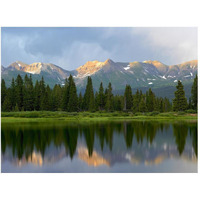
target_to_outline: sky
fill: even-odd
[[[185,28],[172,28],[168,27],[158,28],[148,27],[144,28],[140,27],[81,27],[49,27],[44,28],[30,27],[1,27],[1,64],[5,67],[9,66],[12,62],[19,61],[29,64],[36,62],[53,63],[67,70],[73,70],[89,61],[95,60],[104,61],[109,58],[116,62],[128,62],[150,60],[157,60],[167,65],[178,64],[187,61],[197,59],[197,28],[193,27]]]

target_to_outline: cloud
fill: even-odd
[[[197,58],[197,28],[138,28],[124,27],[118,28],[112,27],[110,28],[2,28],[2,65],[7,66],[14,61],[19,60],[29,64],[35,62],[48,62],[53,63],[68,70],[71,70],[76,68],[90,60],[94,60],[105,61],[108,57],[116,61],[128,62],[150,60],[158,60],[166,64],[176,64]]]
[[[31,39],[25,36],[20,36],[5,34],[2,40],[1,46],[2,44],[2,63],[7,65],[4,66],[10,65],[9,64],[12,62],[20,60],[26,63],[30,63],[30,61],[33,61],[38,58],[36,56],[32,54],[27,52],[25,49],[26,43]]]
[[[194,59],[197,59],[197,28],[133,28],[132,31],[133,35],[139,35],[144,38],[143,39],[141,43],[144,47],[150,48],[151,51],[154,52],[155,57],[157,56],[160,60],[164,62],[164,60],[169,64],[176,64]]]
[[[62,54],[59,56],[52,57],[52,61],[57,64],[64,67],[66,69],[74,69],[86,63],[87,61],[92,60],[96,60],[103,61],[110,57],[112,53],[112,52],[106,50],[102,48],[102,46],[98,43],[88,42],[74,41],[76,42],[72,43],[70,47],[63,49]]]
[[[29,29],[23,28],[4,28],[2,32],[2,64],[7,67],[9,64],[18,60],[29,64],[35,62],[48,62],[53,63],[62,67],[68,70],[74,69],[82,65],[89,60],[99,59],[104,61],[111,56],[112,49],[106,51],[106,48],[102,46],[101,37],[104,32],[101,28],[47,28],[33,28]]]

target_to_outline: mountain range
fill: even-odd
[[[103,82],[105,88],[109,84],[107,83],[112,82],[113,92],[121,94],[127,84],[131,85],[133,92],[137,89],[141,89],[145,92],[150,87],[160,96],[166,96],[170,98],[171,92],[175,90],[175,86],[178,80],[182,81],[184,85],[187,98],[190,94],[190,90],[194,78],[197,73],[198,64],[197,60],[193,60],[176,65],[168,65],[161,63],[163,62],[149,60],[141,62],[115,62],[110,59],[105,60],[107,61],[101,62],[96,60],[87,62],[83,65],[72,71],[68,71],[56,65],[49,63],[40,63],[26,64],[20,61],[15,62],[6,67],[1,66],[1,76],[5,81],[7,86],[9,86],[13,77],[16,78],[19,73],[23,77],[27,74],[32,74],[33,81],[40,80],[42,76],[43,76],[46,83],[52,87],[56,84],[64,85],[65,79],[69,77],[70,73],[73,76],[77,86],[78,91],[84,91],[87,81],[87,77],[90,76],[92,77],[94,90],[97,91],[101,82]]]

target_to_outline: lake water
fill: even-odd
[[[66,122],[58,120],[50,123],[2,123],[1,134],[1,171],[4,172],[98,172],[124,172],[138,172],[142,173],[147,172],[197,172],[197,121],[183,122],[178,121],[170,122],[146,121],[96,122]]]

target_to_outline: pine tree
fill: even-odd
[[[192,109],[193,108],[191,100],[191,97],[189,97],[188,109]]]
[[[94,96],[95,108],[96,111],[101,109],[99,109],[98,96],[99,96],[97,91],[96,91]]]
[[[42,78],[39,84],[40,86],[40,110],[46,110],[46,106],[47,96],[45,82],[43,76],[42,77]]]
[[[170,102],[168,98],[165,97],[164,100],[164,112],[168,112],[171,111],[172,107]]]
[[[94,111],[95,109],[94,95],[92,81],[91,77],[88,77],[87,82],[86,88],[84,96],[84,102],[83,100],[84,108],[85,110]]]
[[[62,94],[63,94],[61,86],[58,84],[56,84],[53,89],[51,95],[51,100],[50,105],[51,103],[51,109],[54,111],[61,110],[62,106],[62,102],[63,98]]]
[[[90,112],[94,112],[95,110],[95,99],[94,98],[93,87],[90,94],[89,106],[89,110]]]
[[[11,103],[9,97],[10,96],[6,96],[4,101],[3,104],[3,111],[9,112],[10,110],[11,112],[12,106],[11,108]]]
[[[51,106],[50,101],[51,94],[51,90],[48,84],[45,88],[44,92],[41,97],[41,99],[40,110],[45,111],[46,111],[50,110]],[[41,93],[41,90],[40,91]]]
[[[60,110],[62,109],[62,102],[63,98],[62,87],[59,85],[58,84],[56,91],[58,106],[57,106],[59,111]]]
[[[19,109],[17,104],[16,103],[14,110],[15,112],[19,112]]]
[[[133,108],[132,106],[133,113],[139,112],[139,108],[140,100],[141,97],[140,96],[139,90],[137,90],[135,95],[133,95]]]
[[[160,98],[159,101],[159,112],[164,112],[164,102],[163,98]]]
[[[12,109],[15,109],[16,104],[16,100],[15,87],[15,81],[13,77],[12,80],[12,81],[10,89],[10,100]]]
[[[98,98],[97,99],[98,104],[97,102],[98,106],[99,111],[100,110],[103,110],[105,106],[105,98],[103,85],[102,81],[99,88]]]
[[[73,79],[72,75],[71,74],[68,80],[69,84],[69,95],[68,110],[70,112],[74,112],[78,111],[78,98],[77,93],[76,86]]]
[[[157,111],[160,112],[161,104],[161,98],[156,97],[158,98],[154,97],[154,106],[153,111]]]
[[[146,92],[146,101],[147,111],[150,112],[154,111],[155,109],[155,95],[152,91],[150,87],[148,92]]]
[[[146,112],[147,110],[145,99],[145,96],[142,96],[141,99],[139,106],[139,112]]]
[[[51,95],[51,90],[49,86],[50,85],[47,85],[45,91],[45,100],[46,98],[45,110],[49,111],[50,109],[51,111],[51,97],[50,99]]]
[[[24,108],[26,111],[30,111],[34,110],[34,92],[32,79],[31,74],[29,79],[26,73],[24,80]]]
[[[122,109],[123,103],[123,101],[124,97],[122,96],[117,95],[113,97],[113,101],[114,103],[113,102],[114,106],[114,110],[117,111],[122,111],[123,107]]]
[[[176,87],[177,89],[174,94],[175,94],[175,98],[173,100],[173,110],[176,111],[185,111],[187,108],[187,100],[185,96],[184,88],[180,80],[179,79],[178,84]]]
[[[16,91],[15,89],[16,95],[16,102],[18,105],[20,111],[22,111],[24,107],[22,106],[24,106],[23,103],[24,94],[23,87],[24,89],[23,84],[23,80],[20,75],[18,75],[15,81],[16,83]]]
[[[83,109],[83,98],[81,92],[79,94],[78,103],[78,107],[79,111],[82,111]]]
[[[32,112],[34,109],[34,88],[32,79],[32,75],[30,75],[29,80],[29,94],[30,98],[29,103],[29,108]]]
[[[40,85],[37,79],[34,89],[34,109],[38,111],[40,110],[41,98]]]
[[[67,111],[68,107],[69,97],[69,83],[67,78],[65,81],[65,84],[63,88],[63,96],[62,105],[62,109],[65,111]]]
[[[191,91],[191,103],[194,110],[197,110],[198,100],[198,78],[196,74],[196,78],[195,76]]]
[[[30,99],[29,94],[29,79],[27,73],[24,78],[24,108],[25,110],[29,110],[28,106],[29,108],[29,97]]]
[[[113,99],[112,86],[110,82],[108,86],[106,93],[107,91],[106,98],[106,103],[105,107],[107,111],[113,111]]]
[[[6,96],[6,91],[7,91],[4,79],[2,79],[1,84],[1,105],[3,108],[3,104]]]
[[[89,108],[90,93],[91,87],[91,82],[90,84],[91,80],[89,76],[87,79],[87,83],[84,95],[84,99],[83,102],[84,106],[84,110],[88,110]]]
[[[124,110],[130,110],[132,107],[133,103],[132,90],[130,85],[126,85],[124,96]]]
[[[106,105],[108,92],[108,88],[105,88],[104,99],[105,97],[104,101],[105,99],[105,107]],[[106,107],[105,108],[106,110]]]

